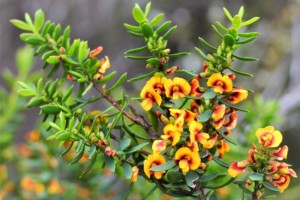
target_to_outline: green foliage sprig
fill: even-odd
[[[254,172],[248,176],[247,186],[253,184],[253,188],[242,190],[246,193],[250,193],[253,199],[261,198],[264,188],[282,191],[288,186],[290,176],[296,177],[295,173],[285,162],[276,162],[277,169],[269,169],[271,161],[286,159],[287,147],[276,149],[282,139],[281,133],[270,126],[256,130],[256,135],[261,145],[260,147],[253,146],[250,157],[246,160],[229,164],[223,157],[229,151],[230,145],[238,145],[238,141],[229,134],[237,125],[238,116],[236,112],[245,110],[235,105],[247,98],[249,91],[233,82],[237,75],[252,77],[249,73],[233,69],[234,60],[249,61],[257,61],[253,58],[236,55],[235,51],[242,46],[254,40],[259,34],[255,32],[241,32],[241,28],[251,25],[260,18],[256,17],[243,21],[244,10],[243,6],[234,17],[224,7],[224,12],[230,23],[228,28],[219,22],[211,28],[221,40],[219,47],[215,47],[200,37],[199,42],[213,52],[207,55],[199,48],[195,48],[203,60],[201,73],[181,68],[177,66],[170,66],[170,60],[177,57],[188,56],[188,52],[173,53],[167,44],[167,40],[177,26],[170,27],[171,21],[163,22],[163,14],[159,14],[152,19],[148,18],[152,3],[148,3],[144,10],[136,3],[131,14],[138,25],[123,24],[129,34],[144,40],[145,45],[126,51],[126,58],[146,61],[146,69],[151,67],[152,71],[128,80],[130,82],[148,79],[140,93],[140,98],[131,99],[124,91],[118,99],[111,93],[121,86],[128,78],[125,72],[109,89],[105,85],[116,75],[115,71],[105,74],[110,67],[109,57],[105,56],[101,59],[97,58],[104,48],[100,45],[91,51],[87,41],[77,39],[70,41],[70,26],[62,30],[61,26],[50,21],[45,22],[45,15],[40,9],[35,13],[34,20],[25,13],[25,21],[11,20],[14,25],[27,32],[20,35],[21,39],[35,48],[35,55],[41,55],[41,59],[45,62],[44,69],[50,68],[47,82],[42,78],[34,85],[21,82],[20,94],[31,97],[27,107],[40,107],[44,123],[48,126],[49,138],[71,144],[62,154],[67,154],[69,150],[75,143],[77,154],[70,163],[75,165],[87,151],[89,164],[82,174],[86,174],[99,159],[104,160],[104,167],[115,173],[121,166],[124,177],[132,181],[129,191],[139,174],[166,194],[177,197],[192,197],[200,199],[213,199],[216,195],[216,190],[232,183],[238,175],[244,172],[248,166]],[[111,104],[104,110],[88,110],[87,105],[95,102],[107,102]],[[132,104],[133,100],[140,101],[143,109],[147,113],[149,120]],[[94,97],[86,94],[93,88],[98,92]],[[188,76],[188,80],[178,76],[183,73]],[[240,182],[234,182],[242,188]],[[156,189],[152,189],[147,197]],[[217,164],[218,168],[212,166]]]

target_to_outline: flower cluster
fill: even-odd
[[[276,187],[282,192],[287,188],[290,182],[290,176],[296,178],[297,176],[294,170],[290,168],[288,164],[282,161],[282,160],[287,158],[288,151],[288,147],[285,145],[281,147],[278,147],[282,141],[282,133],[270,126],[265,127],[257,129],[256,134],[260,145],[258,148],[255,144],[248,152],[248,159],[239,162],[235,162],[231,163],[228,173],[234,178],[241,174],[249,167],[255,172],[262,174],[264,180],[272,184]],[[250,178],[245,185],[249,187],[253,182]],[[261,191],[257,191],[258,193]]]
[[[206,151],[208,152],[216,146],[220,158],[224,156],[225,152],[229,151],[229,144],[225,139],[230,135],[231,131],[236,127],[237,121],[237,110],[224,104],[221,100],[234,104],[238,103],[247,98],[248,92],[240,87],[233,87],[232,76],[226,74],[214,73],[207,79],[206,87],[200,87],[201,76],[197,76],[189,82],[182,78],[177,77],[170,79],[164,76],[153,76],[147,81],[140,94],[140,96],[143,100],[141,104],[142,108],[146,111],[154,109],[164,126],[159,139],[154,140],[152,147],[153,154],[149,155],[144,162],[144,172],[149,179],[153,174],[156,179],[160,179],[165,171],[151,171],[152,167],[165,164],[168,158],[172,158],[174,162],[184,174],[192,170],[205,169],[207,162],[212,159],[210,153],[201,160],[200,153]],[[167,103],[173,103],[179,99],[185,99],[185,104],[179,108],[169,107],[163,106]],[[205,115],[205,113],[210,112],[206,120],[201,119],[201,115]],[[210,92],[213,98],[205,98],[206,94]]]

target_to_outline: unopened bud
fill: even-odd
[[[148,63],[146,66],[147,70],[148,69],[155,67],[153,65]]]
[[[232,80],[236,79],[236,75],[232,73],[231,73],[227,75],[229,76],[228,77]]]
[[[99,46],[93,50],[89,53],[89,58],[93,58],[100,54],[103,50],[103,47],[101,46]]]
[[[165,49],[161,52],[162,54],[163,55],[168,55],[170,53],[170,49]]]
[[[156,111],[157,118],[158,116],[159,118],[163,115],[158,111]]]
[[[61,52],[59,53],[65,53],[65,49],[66,48],[60,47],[59,51]]]
[[[166,62],[166,60],[163,56],[160,60],[161,65],[162,64],[165,64]]]
[[[67,74],[66,78],[71,81],[73,80],[73,78],[71,74]]]
[[[94,75],[93,78],[94,79],[101,80],[105,77],[101,74],[98,73]]]

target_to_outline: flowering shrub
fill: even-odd
[[[277,149],[282,140],[282,134],[271,126],[259,129],[255,132],[261,146],[254,145],[248,153],[249,158],[243,161],[228,163],[222,159],[230,149],[230,145],[240,145],[230,134],[238,124],[238,111],[246,112],[238,104],[246,99],[251,91],[236,84],[235,80],[237,76],[251,77],[251,74],[233,69],[234,60],[255,61],[255,58],[239,56],[235,54],[236,50],[255,39],[260,34],[256,32],[241,32],[241,28],[251,25],[260,18],[256,17],[243,21],[244,7],[240,8],[238,14],[233,16],[224,7],[224,12],[230,23],[228,28],[217,21],[213,29],[222,42],[216,47],[199,37],[200,43],[211,50],[211,54],[206,54],[199,48],[194,48],[203,60],[201,72],[186,69],[170,64],[173,58],[188,56],[188,52],[173,53],[167,46],[167,40],[177,26],[170,27],[171,21],[162,22],[164,14],[159,14],[152,19],[148,19],[151,3],[148,3],[144,11],[137,3],[131,12],[137,25],[123,24],[132,36],[144,39],[145,45],[125,52],[126,58],[145,61],[146,69],[151,71],[139,76],[131,78],[128,82],[147,80],[140,92],[140,98],[131,98],[122,90],[121,97],[114,93],[127,79],[127,73],[122,74],[108,89],[107,85],[116,75],[116,71],[108,73],[111,67],[108,55],[98,58],[104,48],[100,45],[91,51],[87,42],[77,39],[70,41],[70,26],[64,29],[50,21],[45,22],[45,15],[40,9],[35,13],[34,20],[26,12],[25,21],[15,20],[11,21],[15,26],[27,32],[20,35],[21,39],[36,49],[35,54],[40,55],[45,64],[43,68],[49,71],[47,80],[40,78],[35,85],[21,82],[20,95],[31,97],[27,107],[39,107],[49,134],[48,140],[57,140],[66,146],[66,155],[75,144],[77,155],[69,162],[74,165],[86,154],[90,163],[80,176],[84,176],[98,162],[103,162],[102,166],[114,172],[121,167],[123,176],[132,182],[129,192],[139,175],[155,185],[146,196],[145,199],[157,188],[170,196],[179,197],[194,197],[200,199],[210,199],[215,195],[216,189],[225,187],[231,183],[239,185],[245,193],[250,193],[253,199],[264,197],[264,189],[283,192],[290,182],[290,176],[297,177],[296,173],[283,161],[287,156],[287,145]],[[104,105],[110,104],[103,110],[89,110],[87,105],[100,101]],[[246,181],[235,181],[237,176],[245,172],[248,167],[254,172],[246,176]],[[92,88],[98,93],[95,97],[87,95]],[[224,170],[213,168],[213,163],[221,166]],[[141,109],[136,108],[139,104]],[[148,116],[147,120],[144,113]]]

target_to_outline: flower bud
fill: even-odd
[[[89,58],[93,58],[100,54],[103,50],[103,47],[101,46],[99,46],[93,50],[89,53]]]

